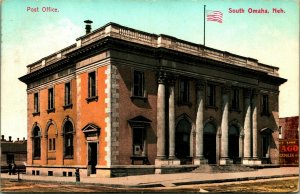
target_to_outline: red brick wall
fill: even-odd
[[[299,118],[300,117],[297,116],[293,117],[279,118],[279,124],[282,128],[282,138],[285,139],[298,139],[298,134]]]

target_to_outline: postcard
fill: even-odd
[[[289,192],[298,190],[299,161],[299,0],[278,1],[258,0],[254,1],[230,0],[219,1],[181,0],[139,0],[2,0],[1,5],[1,186],[3,192],[128,192]]]

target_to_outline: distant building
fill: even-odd
[[[281,166],[299,166],[299,116],[293,116],[295,117],[291,117],[279,118],[279,142],[280,158],[279,156]]]
[[[1,142],[1,171],[6,171],[9,163],[14,163],[18,166],[22,168],[24,168],[27,160],[27,139],[26,141],[24,137],[23,140],[19,140],[19,138],[18,137],[16,141],[13,141],[11,136],[9,136],[9,140],[6,140],[4,136],[5,135],[2,135]]]
[[[293,116],[295,117],[291,117],[279,118],[279,138],[282,139],[298,139],[299,135],[299,116]]]
[[[90,32],[90,24],[87,24],[87,34],[78,38],[74,44],[27,66],[29,73],[18,79],[27,84],[28,122],[28,143],[27,174],[56,176],[74,176],[75,168],[79,168],[82,176],[93,174],[97,176],[116,176],[142,173],[162,173],[169,170],[182,169],[184,164],[196,167],[205,164],[225,165],[229,164],[260,165],[264,163],[279,164],[278,135],[278,104],[279,86],[287,80],[280,78],[277,67],[263,64],[252,58],[245,57],[196,44],[165,35],[151,34],[112,23]]]

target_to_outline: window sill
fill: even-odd
[[[48,153],[55,153],[57,151],[55,150],[48,150]]]
[[[40,114],[40,112],[35,112],[31,114],[34,116],[39,116]]]
[[[71,156],[64,156],[64,159],[73,159],[75,157]]]
[[[72,109],[73,105],[74,104],[67,104],[69,105],[65,105],[63,106],[64,110],[68,109]]]
[[[50,108],[52,109],[48,109],[47,111],[48,115],[50,113],[55,112],[55,108]]]
[[[94,96],[86,98],[87,103],[89,103],[95,101],[97,102],[98,100],[98,96]]]
[[[215,111],[218,111],[219,108],[217,106],[213,106],[207,105],[204,107],[207,109],[215,109]]]
[[[140,100],[147,101],[147,97],[139,96],[132,96],[130,97],[132,101],[135,100]]]
[[[42,158],[38,157],[33,157],[33,160],[40,160]]]

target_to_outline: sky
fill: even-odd
[[[89,19],[93,21],[92,31],[110,22],[114,22],[118,24],[151,33],[168,35],[199,44],[203,44],[204,30],[204,4],[207,11],[221,11],[223,15],[223,23],[211,22],[206,22],[206,46],[243,56],[258,59],[262,63],[278,67],[280,76],[289,80],[280,87],[279,106],[279,117],[299,116],[299,0],[293,0],[196,0],[4,0],[0,0],[1,7],[1,134],[7,138],[12,135],[13,139],[27,137],[27,106],[26,85],[17,79],[26,74],[27,70],[26,66],[36,61],[76,42],[76,38],[86,34],[83,21]],[[254,10],[267,9],[269,14],[249,13],[249,9]],[[243,9],[245,13],[229,13],[229,8],[237,10]],[[282,9],[284,13],[272,13],[273,8]],[[43,8],[54,9],[59,12],[43,12]]]

